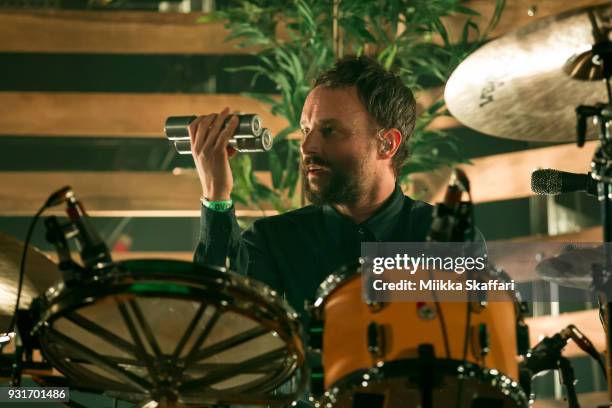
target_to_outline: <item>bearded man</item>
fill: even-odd
[[[432,206],[405,196],[397,182],[398,175],[408,156],[409,139],[415,124],[415,100],[412,93],[397,76],[387,71],[375,61],[366,57],[346,57],[319,76],[306,99],[301,116],[301,164],[306,197],[313,204],[279,215],[260,219],[241,234],[230,197],[234,183],[228,159],[236,152],[227,147],[239,121],[236,116],[231,117],[227,125],[222,126],[229,115],[228,108],[217,114],[198,117],[189,127],[193,154],[203,190],[200,240],[195,253],[195,262],[210,265],[225,265],[228,257],[232,269],[264,282],[282,293],[297,312],[303,310],[304,300],[313,298],[320,283],[330,274],[346,264],[354,264],[360,255],[360,242],[411,242],[424,240],[431,224]]]

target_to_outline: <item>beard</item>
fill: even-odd
[[[304,192],[308,200],[313,204],[319,206],[324,205],[341,204],[348,205],[356,203],[362,194],[364,179],[364,167],[362,162],[357,161],[341,164],[333,164],[318,157],[314,156],[307,159],[301,163]],[[307,164],[314,164],[326,167],[328,170],[315,181],[308,180]]]

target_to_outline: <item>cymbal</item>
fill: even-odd
[[[524,282],[535,281],[539,279],[538,275],[535,272],[535,268],[542,260],[555,255],[559,253],[565,244],[547,242],[543,240],[529,243],[506,241],[493,241],[487,243],[487,250],[489,259],[493,265],[504,270],[511,278],[517,282]]]
[[[536,271],[542,279],[562,286],[583,289],[589,289],[593,283],[592,274],[592,264],[604,265],[604,256],[602,245],[590,248],[579,248],[567,249],[555,256],[541,261],[536,267]]]
[[[566,74],[575,79],[590,81],[608,79],[612,74],[612,68],[610,58],[612,54],[612,42],[608,41],[608,36],[612,28],[609,24],[601,25],[600,22],[609,23],[611,19],[599,18],[594,11],[587,13],[590,20],[594,42],[593,46],[589,50],[573,56],[565,63],[563,69]]]
[[[14,310],[19,279],[19,270],[23,248],[22,242],[8,235],[0,233],[0,332],[4,332],[11,320]],[[37,297],[61,278],[61,274],[56,264],[54,263],[35,247],[30,246],[27,252],[25,273],[20,300],[20,308],[28,307],[32,300]]]
[[[518,282],[536,281],[541,279],[536,272],[536,266],[544,260],[560,254],[570,245],[586,246],[594,242],[600,242],[602,235],[601,227],[590,227],[581,231],[552,235],[539,234],[509,239],[488,241],[487,248],[489,259],[495,266],[501,268],[513,279]]]
[[[598,102],[607,102],[607,91],[604,83],[599,81],[581,81],[570,78],[563,70],[568,59],[578,56],[591,49],[594,40],[588,11],[592,10],[600,26],[609,26],[612,5],[582,9],[535,21],[518,30],[487,43],[465,59],[452,74],[445,88],[446,105],[454,117],[467,126],[488,135],[518,140],[552,142],[572,142],[576,140],[576,119],[575,108],[582,104],[592,105]],[[597,139],[597,128],[589,122],[586,139]]]

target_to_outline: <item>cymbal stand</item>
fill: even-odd
[[[612,254],[607,244],[612,242],[612,133],[610,128],[612,124],[612,95],[609,76],[605,76],[605,80],[608,96],[608,104],[598,104],[591,106],[580,106],[576,107],[577,119],[577,143],[580,148],[584,145],[586,137],[586,128],[587,120],[590,116],[599,129],[599,145],[596,150],[591,163],[591,175],[597,182],[598,199],[601,204],[601,213],[603,233],[604,266],[592,268],[594,288],[597,292],[600,305],[600,312],[606,334],[606,363],[608,394],[608,400],[612,403],[612,339],[612,282],[609,278],[612,272]]]

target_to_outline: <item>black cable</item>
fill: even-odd
[[[434,293],[434,298],[435,298],[434,302],[439,319],[442,333],[445,350],[446,355],[448,359],[451,359],[451,355],[450,351],[449,340],[446,326],[442,309],[436,295]]]
[[[471,294],[468,292],[466,314],[466,321],[464,337],[464,343],[461,362],[462,366],[465,367],[467,360],[468,347],[470,338],[471,316],[472,309]],[[473,217],[473,211],[471,206],[468,218],[472,222],[468,229],[469,235],[467,238],[469,242],[475,242],[475,221]],[[464,375],[459,380],[457,395],[456,406],[458,408],[462,407],[462,401],[464,390]],[[473,201],[472,200],[471,192],[468,189],[467,193],[470,206]],[[466,273],[471,274],[471,270]]]
[[[440,326],[443,338],[443,340],[446,356],[447,359],[451,359],[451,355],[448,334],[443,312],[440,303],[438,299],[436,290],[433,289],[431,290],[434,304],[436,309],[436,313],[439,317]],[[433,272],[430,268],[429,273],[430,280],[434,280]]]
[[[471,337],[470,333],[471,319],[471,312],[472,314],[471,306],[472,304],[470,299],[470,295],[468,295],[467,307],[466,312],[466,323],[464,337],[464,342],[461,363],[464,368],[467,362],[468,345]],[[462,405],[461,400],[462,402],[464,387],[464,375],[459,379],[459,383],[457,395],[457,408],[460,408]]]
[[[13,331],[16,323],[21,294],[25,272],[25,264],[27,252],[33,231],[37,221],[46,208],[57,205],[63,201],[65,197],[71,190],[70,186],[65,186],[51,194],[40,209],[35,214],[28,228],[21,259],[18,285],[14,311],[12,318],[7,331],[7,336]],[[2,349],[4,344],[5,346],[9,342],[0,344],[0,350]]]
[[[6,334],[13,332],[16,323],[21,294],[25,272],[25,264],[27,252],[33,231],[37,221],[41,215],[47,207],[47,202],[36,212],[28,228],[25,241],[20,264],[19,278],[16,298],[14,312],[10,323]]]

